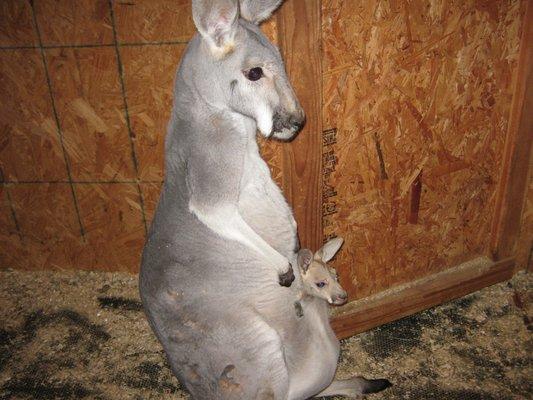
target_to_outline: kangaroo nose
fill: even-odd
[[[347,300],[348,297],[346,292],[343,293],[339,294],[338,294],[335,299],[334,304],[339,305],[345,304]]]
[[[289,121],[290,125],[294,127],[295,130],[300,130],[305,124],[306,118],[304,113],[302,112],[301,111],[300,115],[294,116],[294,115],[290,117]]]

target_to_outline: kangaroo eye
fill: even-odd
[[[323,288],[326,284],[326,282],[322,281],[317,283],[316,282],[316,286],[319,288]]]
[[[258,67],[256,67],[251,69],[245,74],[246,78],[252,81],[256,81],[263,77],[263,72],[262,68]]]

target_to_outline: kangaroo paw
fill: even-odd
[[[292,267],[289,263],[289,268],[287,272],[284,273],[279,275],[279,284],[282,286],[286,287],[290,287],[295,278]]]

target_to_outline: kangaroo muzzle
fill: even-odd
[[[295,113],[287,113],[276,111],[273,116],[273,125],[272,129],[271,136],[279,140],[288,141],[292,140],[305,124],[305,114],[300,107]]]

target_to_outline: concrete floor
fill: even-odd
[[[0,400],[15,399],[136,399],[189,399],[169,370],[160,346],[149,329],[143,314],[137,292],[137,276],[125,274],[78,272],[25,272],[6,270],[0,272]],[[385,377],[394,383],[393,389],[368,397],[374,399],[409,399],[476,400],[531,399],[533,393],[532,344],[531,328],[532,278],[528,274],[520,273],[509,282],[499,284],[458,300],[375,329],[343,341],[338,376],[342,378],[358,374],[370,378]]]

